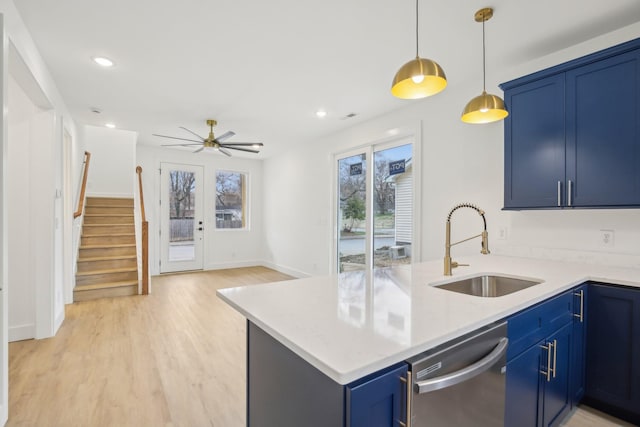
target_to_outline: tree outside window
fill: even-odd
[[[246,228],[246,174],[230,171],[216,171],[216,228],[221,229],[241,229]]]

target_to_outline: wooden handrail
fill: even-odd
[[[89,165],[90,163],[91,153],[85,150],[85,156],[83,177],[82,182],[80,196],[78,202],[77,210],[73,214],[74,219],[82,215],[84,207],[86,189],[88,173]]]
[[[144,203],[143,192],[142,179],[141,175],[142,173],[142,169],[141,165],[136,167],[136,172],[138,176],[139,191],[140,199],[141,213],[142,221],[145,222],[146,220],[145,208]]]
[[[142,175],[142,167],[137,165],[136,170],[138,177],[140,206],[141,210],[142,226],[142,293],[144,295],[148,295],[149,291],[149,263],[148,222],[146,218],[144,203],[142,180],[141,173]]]

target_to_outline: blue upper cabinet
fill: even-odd
[[[636,50],[566,72],[567,86],[567,135],[567,182],[573,183],[570,204],[577,207],[600,206],[623,206],[640,204],[640,145],[639,141],[640,113],[640,70],[639,66],[640,52]]]
[[[558,184],[565,180],[565,85],[564,74],[555,75],[520,86],[506,92],[505,99],[510,114],[505,123],[505,207],[516,208],[530,207],[539,208],[554,206],[558,203],[557,190]]]
[[[504,209],[523,209],[587,207],[640,207],[640,133],[640,39],[638,39],[501,85],[505,92],[505,101],[510,114],[505,121],[505,182]]]

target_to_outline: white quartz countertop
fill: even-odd
[[[640,269],[603,266],[491,255],[460,257],[457,261],[471,265],[455,268],[451,277],[442,276],[442,260],[377,270],[371,273],[353,272],[332,276],[316,277],[218,290],[218,295],[248,319],[339,384],[346,384],[514,313],[589,280],[629,286],[640,287]],[[479,274],[497,274],[542,280],[542,283],[502,297],[482,298],[439,289],[433,285]]]

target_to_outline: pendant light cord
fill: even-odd
[[[418,33],[419,29],[418,16],[419,11],[418,8],[418,0],[416,0],[416,58],[420,57],[419,56],[419,38]]]
[[[483,13],[482,22],[483,46],[483,92],[486,92],[486,61],[485,56],[486,58],[485,45],[485,24],[486,20]]]

